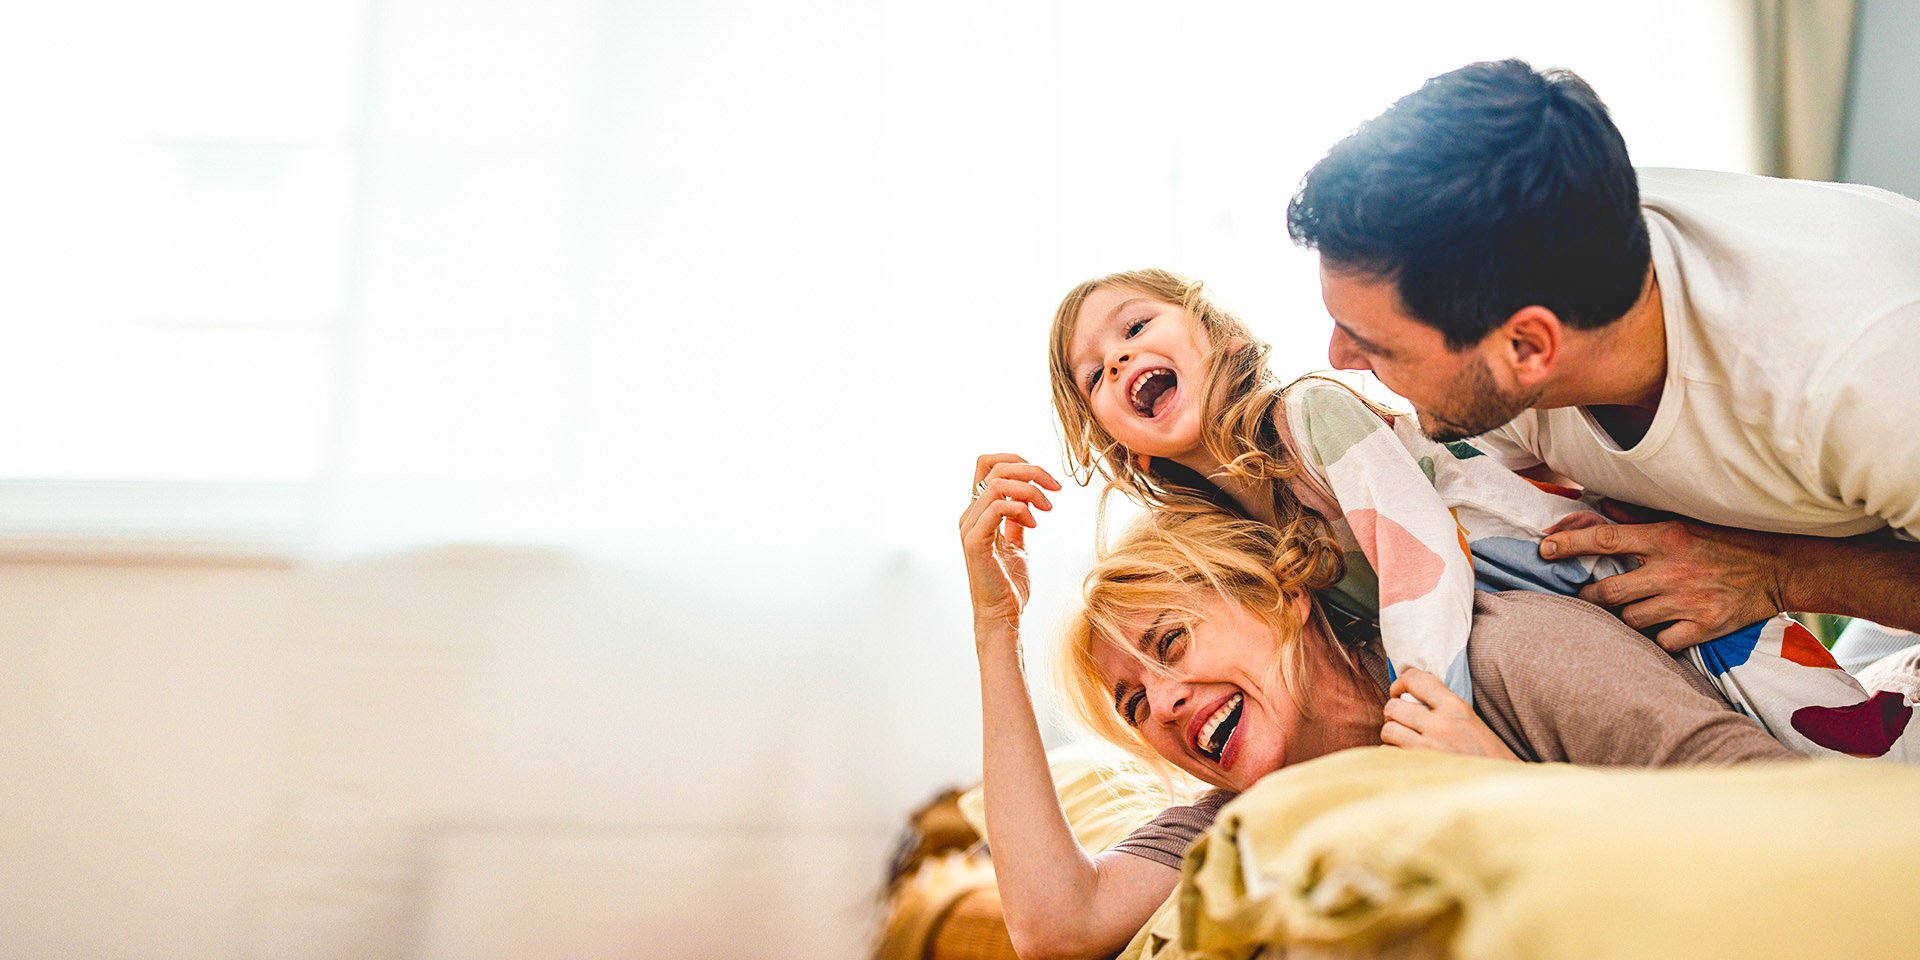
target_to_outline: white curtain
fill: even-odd
[[[1843,129],[1855,43],[1857,0],[1753,0],[1758,110],[1765,172],[1776,176],[1822,180],[1833,180],[1838,172]]]
[[[974,453],[1005,448],[1056,465],[1042,360],[1045,327],[1058,294],[1083,276],[1155,263],[1199,275],[1256,323],[1292,371],[1322,365],[1325,326],[1309,258],[1286,242],[1283,206],[1301,174],[1333,140],[1427,76],[1475,59],[1514,55],[1582,71],[1613,107],[1639,162],[1749,169],[1755,165],[1747,23],[1734,0],[1563,8],[1521,2],[1272,4],[1004,3],[953,10],[885,0],[836,4],[373,0],[361,165],[336,449],[323,544],[346,552],[450,541],[503,540],[703,558],[945,555]],[[1084,508],[1054,522],[1078,556]]]

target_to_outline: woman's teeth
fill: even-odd
[[[1213,759],[1218,760],[1226,741],[1236,727],[1244,696],[1236,692],[1203,724],[1197,739],[1197,747]],[[1215,742],[1216,734],[1219,742]]]

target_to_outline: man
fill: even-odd
[[[1341,142],[1308,174],[1288,210],[1291,236],[1320,253],[1324,301],[1336,324],[1328,355],[1335,367],[1369,370],[1416,407],[1423,430],[1440,440],[1482,436],[1473,445],[1518,470],[1547,468],[1613,500],[1683,515],[1684,519],[1556,532],[1542,543],[1543,555],[1622,554],[1641,558],[1639,569],[1589,585],[1582,597],[1611,607],[1676,651],[1784,610],[1838,613],[1920,630],[1920,431],[1909,421],[1920,408],[1920,203],[1872,188],[1693,171],[1635,170],[1602,102],[1579,77],[1511,60],[1471,65],[1433,79]]]

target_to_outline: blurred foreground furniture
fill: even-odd
[[[1002,918],[999,896],[986,846],[984,804],[980,787],[965,792],[949,791],[935,797],[912,815],[891,863],[887,914],[875,952],[875,960],[1016,960]],[[1130,758],[1093,747],[1067,747],[1050,754],[1051,770],[1069,823],[1084,849],[1106,850],[1169,803],[1169,786]]]
[[[1438,958],[1486,960],[1920,957],[1920,770],[1897,764],[1836,759],[1740,768],[1600,770],[1553,764],[1516,764],[1383,748],[1348,750],[1285,769],[1230,803],[1188,856],[1179,886],[1122,955],[1122,960]],[[928,843],[895,884],[878,960],[1000,960],[1014,956],[1001,922],[990,862],[970,831],[948,828],[944,848]],[[1096,823],[1088,849],[1105,849],[1143,815],[1140,798],[1096,775],[1058,774],[1075,830]],[[950,824],[978,798],[948,794],[915,816],[930,824]]]
[[[1715,769],[1599,770],[1552,764],[1521,765],[1380,747],[1345,751],[1282,770],[1235,799],[1189,852],[1178,889],[1122,955],[1127,960],[1394,956],[1489,960],[1888,957],[1920,956],[1920,770],[1898,764],[1835,760]]]

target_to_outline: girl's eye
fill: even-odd
[[[1151,318],[1142,318],[1131,323],[1127,328],[1125,332],[1125,338],[1130,339],[1137,335],[1148,323]]]
[[[1139,723],[1139,707],[1144,697],[1144,692],[1136,691],[1125,701],[1124,718],[1129,725],[1138,727]]]
[[[1156,651],[1159,661],[1163,663],[1171,663],[1183,656],[1187,640],[1187,632],[1185,628],[1177,627],[1168,630],[1162,634],[1158,641]]]

